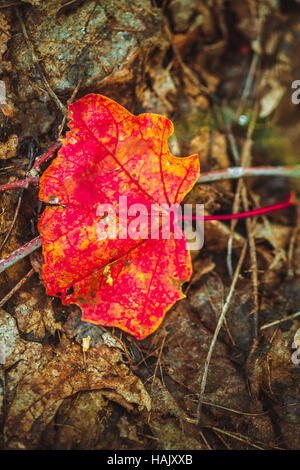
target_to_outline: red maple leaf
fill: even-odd
[[[43,279],[48,295],[60,296],[64,305],[75,303],[81,307],[83,320],[102,325],[119,327],[141,340],[158,328],[167,310],[179,299],[184,297],[180,286],[192,276],[191,260],[184,235],[178,239],[174,239],[174,225],[168,239],[144,237],[137,235],[136,239],[120,237],[121,223],[116,226],[116,238],[101,238],[101,219],[98,205],[109,204],[115,209],[118,223],[121,217],[119,208],[120,196],[127,199],[127,207],[142,203],[149,211],[154,204],[171,206],[180,203],[193,186],[199,175],[199,162],[197,154],[184,158],[176,158],[170,153],[167,142],[174,129],[171,121],[162,116],[148,113],[134,116],[117,103],[101,95],[90,94],[69,106],[70,129],[56,158],[42,176],[40,182],[40,199],[49,204],[44,211],[38,226],[42,239],[44,260],[43,269]]]

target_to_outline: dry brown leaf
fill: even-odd
[[[151,393],[152,405],[151,413],[149,423],[150,428],[158,443],[159,448],[171,450],[181,449],[194,450],[201,450],[203,447],[199,439],[197,439],[198,434],[189,432],[195,427],[187,424],[185,413],[176,402],[176,401],[165,386],[155,377],[151,384],[148,385],[149,393]],[[187,430],[190,435],[187,435]]]
[[[28,342],[21,339],[14,318],[5,311],[0,308],[0,339],[1,349],[4,356],[1,361],[2,365],[0,363],[0,374],[3,378],[2,382],[3,386],[0,386],[0,418],[4,411],[4,401],[8,406],[14,395],[16,387],[20,380],[26,375],[28,376],[40,366],[40,361],[42,353],[42,345],[37,343]]]
[[[18,383],[15,396],[9,409],[5,424],[4,433],[7,448],[32,448],[37,443],[44,428],[53,418],[63,399],[75,394],[80,391],[97,390],[102,390],[113,400],[122,406],[126,404],[127,410],[132,410],[136,407],[141,411],[145,409],[150,411],[150,398],[141,381],[135,376],[130,371],[123,363],[121,353],[118,349],[110,348],[104,345],[99,347],[91,347],[86,353],[84,362],[81,346],[71,342],[64,336],[55,351],[53,358],[41,368],[29,376],[26,376]]]
[[[19,330],[24,334],[31,334],[35,340],[43,339],[48,331],[53,336],[57,330],[61,330],[61,323],[56,320],[52,306],[51,297],[46,296],[42,286],[31,287],[29,292],[20,292],[17,298],[16,306],[14,309],[14,317],[16,318]]]
[[[256,398],[261,391],[268,397],[272,411],[281,430],[282,445],[290,449],[298,449],[300,444],[299,433],[295,432],[300,423],[299,404],[300,398],[299,375],[299,365],[295,359],[300,357],[293,343],[298,333],[300,323],[298,319],[292,319],[264,329],[263,334],[260,341],[253,350],[246,363],[246,370],[252,394]],[[300,299],[300,283],[298,279],[291,282],[283,283],[277,294],[271,293],[269,299],[262,300],[260,317],[264,319],[264,324],[268,324],[276,320],[281,320],[299,309]]]
[[[109,402],[103,395],[101,391],[91,391],[89,392],[79,393],[64,400],[56,415],[55,422],[50,422],[45,433],[44,442],[48,444],[51,442],[52,449],[59,450],[82,449],[86,450],[107,448],[107,428],[111,423],[111,417],[114,408],[114,404]],[[113,440],[110,444],[114,446]]]
[[[291,231],[290,227],[277,224],[272,224],[267,220],[262,223],[257,222],[255,225],[254,235],[256,239],[264,239],[268,241],[272,245],[274,249],[281,250],[286,249],[289,239]]]
[[[16,112],[16,110],[14,104],[9,100],[7,100],[7,102],[3,104],[0,105],[0,108],[2,112],[7,118],[11,118],[15,116]]]
[[[188,310],[188,300],[180,302],[170,312],[167,323],[163,323],[163,327],[155,336],[158,343],[164,333],[163,328],[167,327],[167,334],[163,355],[161,359],[161,365],[165,378],[170,377],[171,383],[177,385],[172,387],[172,394],[176,401],[191,417],[196,418],[197,401],[199,390],[199,381],[202,377],[203,369],[207,354],[212,338],[212,333],[201,324],[199,319]],[[204,401],[220,406],[232,408],[247,413],[257,413],[261,416],[249,416],[243,413],[238,414],[227,411],[217,406],[205,406],[204,411],[206,424],[212,420],[216,423],[226,415],[226,426],[237,431],[243,428],[247,430],[247,434],[251,440],[271,441],[273,437],[273,431],[271,421],[267,416],[261,415],[263,408],[262,403],[258,400],[250,400],[246,382],[243,375],[238,370],[226,353],[226,347],[223,342],[217,341],[210,364]]]
[[[194,267],[193,271],[193,275],[191,279],[190,283],[192,286],[196,284],[204,275],[209,273],[214,270],[215,266],[216,266],[214,262],[212,261],[211,257],[206,257],[208,258],[200,259],[195,261],[193,267]]]
[[[2,59],[3,55],[7,50],[7,43],[11,37],[10,30],[10,25],[8,22],[7,18],[4,13],[0,12],[0,62]]]
[[[1,141],[0,144],[0,160],[3,160],[11,158],[15,156],[17,151],[18,143],[18,136],[14,134],[10,135],[7,141],[2,143]]]
[[[271,114],[278,106],[286,90],[286,88],[279,83],[279,81],[272,77],[268,77],[265,85],[268,91],[265,93],[260,102],[260,109],[259,118],[265,118]]]
[[[189,150],[191,154],[196,153],[199,155],[200,164],[202,170],[202,166],[207,167],[208,163],[207,158],[209,150],[210,144],[210,135],[209,128],[207,127],[203,127],[200,134],[194,137],[191,141],[189,145]]]
[[[4,309],[0,309],[0,341],[4,344],[5,358],[5,362],[2,369],[6,369],[11,367],[20,361],[25,361],[26,363],[30,360],[32,360],[34,354],[39,355],[41,351],[41,345],[36,343],[28,342],[20,338],[19,333],[16,322],[12,316],[8,314]]]

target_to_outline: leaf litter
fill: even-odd
[[[299,318],[280,321],[299,311],[299,240],[294,213],[288,212],[258,219],[253,231],[256,247],[259,284],[259,336],[253,338],[251,264],[247,255],[211,359],[202,407],[202,430],[196,428],[199,387],[208,350],[231,283],[226,262],[230,226],[219,221],[206,223],[205,247],[193,256],[193,276],[184,298],[170,310],[155,333],[140,342],[116,328],[99,326],[83,321],[78,308],[47,297],[41,281],[36,274],[4,305],[0,315],[0,341],[7,343],[5,364],[0,365],[0,392],[1,448],[8,449],[215,449],[299,448],[299,366],[291,361],[293,341],[299,337]],[[150,112],[165,114],[174,121],[178,155],[199,153],[203,172],[232,166],[235,148],[240,149],[245,139],[244,128],[232,117],[239,106],[246,121],[257,103],[266,119],[259,116],[253,138],[252,156],[255,164],[296,164],[298,108],[290,104],[290,83],[295,77],[298,44],[294,32],[300,32],[297,16],[291,17],[282,2],[227,2],[226,7],[235,24],[229,24],[221,1],[213,11],[208,2],[191,2],[188,8],[183,0],[171,0],[164,10],[142,0],[125,15],[123,1],[111,6],[103,1],[105,15],[91,0],[62,9],[60,2],[26,2],[19,10],[50,84],[65,106],[79,82],[78,97],[91,93],[101,93],[120,103],[133,113]],[[1,65],[8,95],[5,107],[1,106],[1,142],[5,144],[16,134],[20,142],[0,165],[14,165],[13,180],[25,177],[20,161],[27,164],[27,144],[38,136],[38,154],[52,146],[63,118],[37,75],[12,7],[4,11],[6,30],[12,39],[2,32],[3,58]],[[34,230],[39,212],[36,190],[29,188],[24,194],[16,224],[2,251],[3,257],[37,234]],[[230,182],[198,185],[189,193],[187,202],[204,204],[209,213],[231,212],[236,185]],[[270,205],[289,189],[285,180],[268,178],[254,181],[246,180],[249,202],[256,206],[255,194]],[[3,240],[13,218],[19,195],[1,193],[0,229]],[[5,272],[0,287],[2,299],[30,269],[29,260],[24,260]],[[234,267],[248,235],[240,221],[232,236],[232,260]],[[257,75],[250,70],[252,53],[259,55],[271,57],[271,71],[257,63]],[[265,17],[263,42],[257,42],[260,16]],[[98,26],[105,44],[92,42]],[[226,99],[221,108],[215,101],[214,90]],[[87,27],[87,36],[77,28],[79,17]],[[8,172],[0,172],[1,182],[8,182]],[[51,26],[59,21],[61,37]],[[275,321],[281,322],[263,330],[260,327]],[[17,74],[18,88],[11,74],[12,67]],[[296,182],[291,182],[292,189],[299,190]],[[113,62],[117,46],[118,60]],[[277,85],[281,94],[273,94]]]

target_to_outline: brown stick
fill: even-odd
[[[36,271],[32,268],[11,290],[0,302],[0,307],[2,307],[23,285],[35,272]]]
[[[18,201],[14,216],[9,228],[3,241],[0,246],[0,252],[9,238],[14,226],[17,219],[18,214],[20,209],[22,198],[22,194],[21,194],[18,199]],[[22,190],[21,193],[23,192]]]

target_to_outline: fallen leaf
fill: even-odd
[[[133,375],[126,365],[122,363],[122,354],[120,350],[106,346],[92,347],[86,352],[86,358],[84,363],[81,345],[71,342],[63,335],[61,342],[56,349],[52,358],[39,369],[24,376],[19,382],[5,422],[4,435],[8,448],[32,448],[39,440],[42,432],[55,415],[64,398],[71,396],[80,391],[101,390],[105,396],[131,411],[136,407],[140,412],[144,409],[150,410],[150,398],[139,378]]]
[[[13,135],[10,135],[7,141],[7,142],[2,143],[1,141],[0,144],[0,160],[3,160],[11,158],[15,156],[17,151],[18,143],[18,139],[17,135],[11,134]]]
[[[3,346],[4,354],[3,369],[9,369],[16,365],[16,363],[20,364],[22,362],[26,363],[26,367],[28,371],[30,360],[33,364],[33,357],[35,353],[37,357],[39,357],[42,349],[41,345],[36,343],[25,341],[21,338],[14,318],[4,310],[0,309],[0,341]]]
[[[104,446],[102,443],[105,438],[106,425],[111,415],[114,404],[110,402],[103,396],[102,391],[94,390],[96,391],[86,391],[65,399],[56,414],[55,418],[47,427],[45,431],[47,438],[47,444],[51,443],[52,448],[56,450],[74,450],[83,449],[87,450],[94,449],[100,450],[99,441]]]
[[[149,421],[149,427],[158,444],[160,449],[177,450],[175,449],[190,450],[202,450],[204,447],[194,433],[194,435],[190,432],[186,433],[187,427],[186,414],[165,386],[161,383],[159,379],[155,377],[152,382],[148,384],[151,395],[151,418]]]
[[[21,292],[16,297],[16,305],[13,310],[15,319],[16,319],[19,330],[23,335],[28,335],[26,339],[35,340],[35,341],[44,339],[47,333],[53,335],[58,331],[62,329],[61,323],[56,320],[54,311],[53,311],[51,299],[50,297],[46,297],[42,286],[35,287],[32,287],[30,293],[26,292]]]
[[[268,241],[272,246],[276,250],[282,250],[286,249],[286,246],[288,242],[291,230],[290,227],[285,226],[278,224],[272,224],[267,220],[260,223],[256,223],[255,228],[254,234],[256,239],[264,239]]]
[[[260,105],[261,107],[259,115],[260,118],[265,118],[271,114],[278,106],[286,90],[285,86],[280,85],[279,81],[275,79],[270,77],[267,82],[268,86],[270,90],[265,94],[261,100]]]
[[[135,116],[117,103],[101,95],[90,94],[69,106],[70,129],[56,158],[40,179],[40,200],[53,206],[47,206],[38,225],[42,237],[44,261],[43,270],[43,280],[48,294],[59,296],[65,305],[75,303],[81,307],[83,320],[102,325],[116,326],[132,334],[139,339],[143,339],[158,328],[167,310],[178,300],[184,297],[180,286],[192,276],[191,260],[184,235],[179,239],[174,239],[174,226],[171,230],[169,239],[147,239],[136,231],[137,238],[120,239],[119,223],[116,224],[116,238],[101,239],[99,232],[99,204],[112,204],[120,222],[119,197],[126,197],[128,209],[135,204],[143,204],[150,214],[152,204],[166,204],[170,207],[181,202],[194,185],[199,175],[199,162],[197,154],[184,158],[177,158],[170,153],[167,141],[173,130],[172,122],[163,116],[147,113]],[[128,216],[126,223],[134,220]]]
[[[26,341],[21,338],[14,318],[8,313],[0,308],[0,345],[1,349],[0,374],[0,419],[1,423],[4,418],[5,410],[9,405],[15,395],[15,391],[18,384],[25,376],[30,377],[41,365],[40,361],[43,349],[42,345],[37,343]]]
[[[162,327],[155,336],[156,344],[160,344],[162,337],[166,335],[165,345],[161,361],[161,367],[166,384],[170,384],[168,389],[172,390],[172,396],[178,407],[196,421],[199,392],[199,382],[202,377],[207,354],[213,337],[213,330],[209,331],[189,309],[188,299],[177,304],[170,314],[167,329]],[[259,400],[250,398],[245,379],[243,375],[233,362],[232,357],[232,348],[230,358],[226,353],[227,346],[221,341],[216,341],[208,372],[206,390],[204,396],[203,414],[206,424],[213,424],[223,422],[234,432],[239,432],[243,429],[247,429],[247,435],[251,441],[260,441],[264,439],[271,443],[274,438],[274,434],[269,416],[263,414],[263,403]],[[151,415],[157,410],[157,400],[161,402],[160,411],[162,416],[166,414],[163,395],[153,396]],[[238,410],[243,413],[236,414],[229,410],[228,402],[233,410]],[[170,409],[168,416],[168,423],[173,413]],[[228,408],[224,419],[224,408]]]
[[[4,13],[0,12],[0,62],[2,59],[2,57],[7,50],[7,42],[10,40],[11,36],[10,29],[10,25],[7,18]]]

